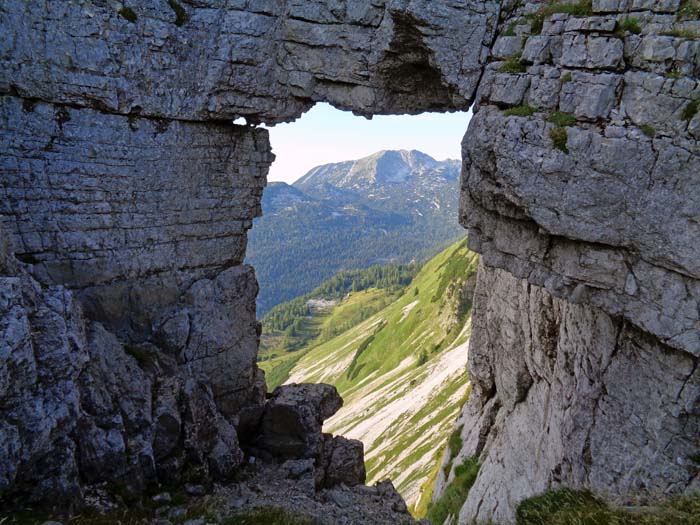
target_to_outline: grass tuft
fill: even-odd
[[[577,121],[574,115],[557,111],[552,113],[547,117],[547,121],[556,125],[560,127],[567,127],[576,125]]]
[[[566,72],[561,78],[561,82],[564,83],[571,82],[572,80],[572,76],[571,72]]]
[[[550,491],[523,501],[518,506],[516,512],[516,525],[567,525],[571,524],[592,525],[700,525],[700,495],[678,497],[656,507],[641,508],[634,511],[612,508],[596,498],[589,492],[565,488]]]
[[[528,117],[533,115],[536,111],[536,109],[528,105],[522,105],[510,108],[504,111],[504,116],[509,116]]]
[[[567,147],[568,135],[565,127],[558,126],[550,130],[549,135],[555,147],[568,155],[569,151]]]
[[[655,128],[648,124],[644,124],[639,126],[640,130],[646,135],[653,138],[654,137],[656,133]]]
[[[559,2],[551,2],[541,8],[535,13],[528,15],[531,23],[531,34],[540,34],[543,28],[544,20],[549,16],[556,13],[563,13],[571,15],[575,17],[583,17],[593,15],[592,6],[592,0],[581,0],[575,4]]]
[[[695,31],[691,29],[681,29],[675,28],[668,31],[663,32],[662,35],[685,39],[689,40],[693,40],[700,39],[700,35]]]
[[[119,16],[120,16],[126,20],[131,23],[135,23],[137,20],[137,16],[135,12],[129,7],[123,6],[118,12]]]
[[[519,55],[515,55],[505,60],[499,69],[499,72],[516,74],[519,73],[524,73],[526,70],[526,66],[521,61]]]
[[[683,112],[682,117],[684,120],[689,121],[693,119],[700,109],[700,101],[695,100],[688,103]]]
[[[190,19],[185,9],[175,0],[167,0],[170,7],[174,12],[176,17],[175,24],[178,26],[182,26]]]
[[[466,459],[463,463],[455,468],[455,476],[451,483],[446,487],[442,495],[435,501],[430,504],[427,516],[433,525],[443,525],[449,516],[456,516],[465,502],[470,490],[474,483],[478,474],[479,468],[478,458],[474,457]]]
[[[700,20],[700,0],[681,0],[680,8],[677,14],[678,19],[683,20]]]
[[[620,24],[621,29],[628,32],[636,34],[639,34],[643,31],[637,19],[632,17],[627,17],[629,18],[624,19]]]

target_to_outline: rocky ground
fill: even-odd
[[[99,506],[100,510],[89,510],[70,519],[40,517],[36,519],[9,515],[2,523],[10,525],[14,523],[52,525],[62,524],[103,525],[110,523],[128,525],[230,525],[240,523],[274,525],[407,525],[416,523],[407,511],[405,503],[388,480],[371,487],[339,485],[333,488],[316,490],[314,482],[315,472],[312,460],[291,460],[281,464],[257,463],[249,465],[241,471],[237,482],[207,488],[201,485],[186,485],[183,490],[157,492],[130,506],[130,510],[125,512],[123,505],[110,502],[104,491],[97,489],[91,497],[93,503]]]
[[[414,523],[401,496],[388,479],[370,487],[363,485],[366,477],[362,442],[322,433],[322,423],[341,407],[343,402],[333,386],[321,384],[292,384],[277,388],[270,396],[252,434],[256,438],[243,444],[245,465],[239,469],[232,483],[216,484],[204,479],[201,483],[187,483],[173,490],[164,490],[163,486],[151,487],[139,495],[120,491],[111,483],[99,483],[88,486],[84,495],[85,504],[80,512],[71,514],[64,523],[92,525],[111,523],[164,525],[183,524],[193,525],[247,523],[283,524],[306,523],[336,525],[395,524]],[[29,511],[0,518],[0,523],[61,523],[44,520],[40,512]]]

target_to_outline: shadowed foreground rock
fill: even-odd
[[[251,451],[276,460],[291,460],[312,459],[316,470],[316,487],[331,487],[341,483],[351,486],[365,483],[366,478],[363,444],[357,440],[351,440],[322,433],[322,423],[342,407],[343,401],[335,387],[325,384],[290,384],[277,387],[266,403]]]

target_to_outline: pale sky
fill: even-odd
[[[380,150],[397,149],[416,149],[428,154],[438,160],[461,158],[461,140],[467,128],[472,113],[466,112],[446,114],[428,113],[410,116],[376,116],[371,120],[338,110],[327,104],[318,104],[293,123],[281,124],[269,128],[273,152],[277,157],[270,170],[268,180],[292,183],[314,167],[323,164],[358,159]]]

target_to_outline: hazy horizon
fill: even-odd
[[[281,181],[291,184],[316,166],[361,158],[382,150],[418,150],[438,160],[461,159],[461,141],[471,117],[471,111],[441,114],[437,113],[425,113],[418,115],[376,116],[371,120],[338,110],[327,104],[319,103],[293,123],[280,124],[269,128],[272,149],[277,158],[270,168],[268,181]]]

